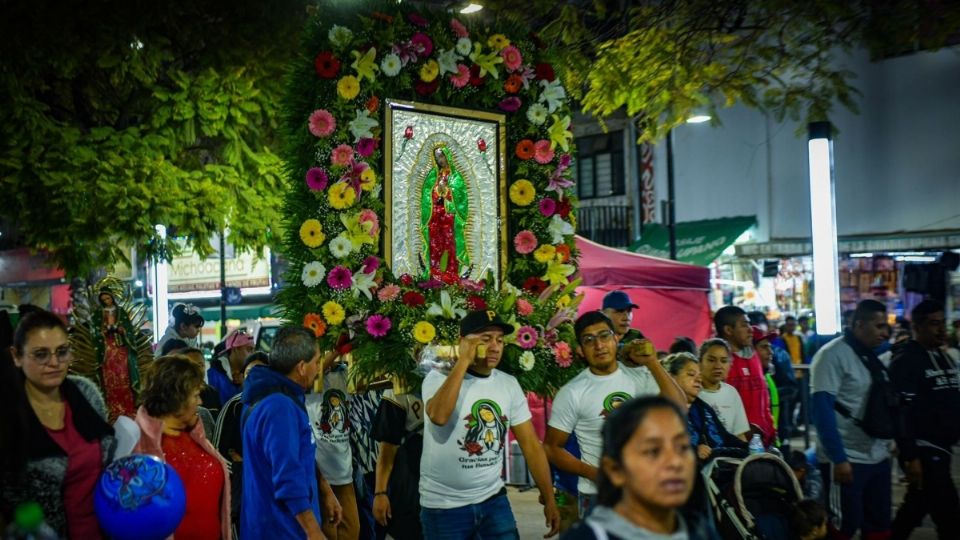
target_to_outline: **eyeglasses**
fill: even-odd
[[[64,363],[69,364],[73,359],[73,353],[72,349],[69,345],[65,345],[58,348],[54,351],[47,349],[39,349],[29,352],[27,356],[36,363],[43,366],[49,366],[55,357],[58,364]]]
[[[602,343],[609,342],[614,337],[615,333],[609,330],[604,330],[595,335],[589,334],[580,336],[580,341],[582,346],[589,347],[594,345],[597,343]]]

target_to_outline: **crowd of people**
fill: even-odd
[[[571,492],[577,509],[562,539],[719,538],[714,511],[705,501],[700,470],[715,457],[767,452],[782,457],[803,495],[783,509],[784,538],[907,538],[929,512],[941,538],[960,538],[960,500],[951,478],[952,446],[960,440],[960,377],[955,350],[948,348],[944,306],[928,299],[911,310],[911,337],[888,346],[891,329],[884,304],[867,299],[858,305],[842,335],[819,343],[807,320],[788,317],[776,333],[736,306],[725,306],[714,313],[715,337],[698,344],[683,337],[662,353],[631,323],[636,306],[622,290],[605,296],[601,310],[582,313],[573,325],[578,355],[585,368],[550,398],[545,436],[538,437],[528,400],[516,378],[498,369],[507,339],[516,329],[493,311],[469,311],[460,322],[460,339],[448,368],[429,371],[417,395],[370,389],[351,393],[338,351],[321,351],[309,329],[285,326],[276,334],[269,354],[254,351],[254,339],[239,331],[229,334],[213,362],[206,362],[194,340],[203,322],[197,313],[181,308],[143,377],[135,420],[140,433],[132,452],[155,456],[173,467],[184,483],[188,508],[173,536],[178,539],[283,538],[507,539],[520,537],[503,478],[506,453],[515,440],[543,507],[544,537],[556,536],[561,528],[560,490]],[[0,512],[6,520],[17,503],[39,502],[49,526],[65,539],[104,538],[93,508],[93,490],[102,471],[117,456],[118,434],[108,420],[108,407],[95,383],[69,373],[72,356],[68,327],[60,317],[38,309],[22,317],[13,335],[3,336],[11,357],[0,359],[0,391],[7,413],[1,440]],[[817,433],[816,458],[790,446],[803,413],[810,413]],[[894,518],[891,484],[895,457],[907,480],[907,493]],[[811,398],[804,412],[803,387],[808,384]]]

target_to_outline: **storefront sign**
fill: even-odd
[[[172,293],[219,290],[221,286],[220,281],[220,259],[218,253],[202,260],[193,250],[185,249],[180,256],[174,258],[170,265],[168,290]],[[267,287],[271,286],[270,271],[270,255],[268,249],[264,249],[263,255],[248,252],[236,253],[227,252],[228,257],[224,259],[226,286],[240,288]]]

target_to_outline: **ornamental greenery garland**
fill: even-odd
[[[572,363],[574,337],[571,324],[580,298],[575,295],[576,252],[573,237],[576,215],[570,168],[573,150],[568,97],[553,68],[553,54],[528,30],[509,25],[486,28],[464,22],[447,13],[433,13],[390,2],[358,7],[323,6],[306,31],[301,54],[292,65],[284,109],[287,175],[285,254],[289,262],[285,288],[278,294],[284,317],[312,329],[325,349],[351,350],[355,360],[352,375],[363,381],[389,374],[405,386],[418,387],[417,355],[427,343],[456,344],[459,318],[470,309],[494,310],[519,328],[507,341],[500,368],[517,376],[524,389],[549,395],[581,369]],[[503,284],[465,280],[453,286],[419,276],[394,276],[380,256],[384,224],[382,136],[386,98],[506,113],[507,120],[508,178],[508,269]]]

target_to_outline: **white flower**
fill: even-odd
[[[322,263],[318,261],[313,261],[303,266],[301,278],[304,285],[308,287],[313,287],[321,284],[326,274],[326,270]]]
[[[400,58],[395,54],[390,53],[384,56],[381,62],[381,68],[383,73],[389,77],[395,76],[400,72],[402,65]]]
[[[353,33],[349,28],[337,25],[331,27],[328,33],[328,39],[335,48],[342,49],[350,45],[353,38]]]
[[[457,64],[461,57],[453,50],[441,50],[437,57],[437,61],[439,66],[439,75],[441,76],[447,73],[457,73]]]
[[[537,103],[532,105],[529,107],[526,115],[528,120],[535,125],[543,125],[547,119],[548,113],[548,109],[541,104]]]
[[[469,38],[459,38],[455,46],[456,52],[462,56],[465,56],[471,53],[473,48],[473,44]]]
[[[534,367],[535,361],[535,357],[532,351],[524,351],[519,358],[519,364],[521,368],[525,371],[530,371]]]
[[[544,88],[538,102],[546,102],[550,113],[553,113],[562,104],[560,103],[566,99],[566,93],[559,79],[555,79],[552,83],[544,80],[539,82]]]
[[[574,229],[571,223],[564,221],[559,214],[554,214],[551,219],[548,229],[548,233],[552,235],[551,241],[555,244],[563,242],[564,236],[574,234]]]
[[[451,296],[445,289],[441,293],[440,304],[435,303],[431,303],[427,311],[427,316],[440,317],[451,319],[459,319],[465,316],[466,312],[464,309],[454,306]]]
[[[331,240],[329,244],[329,249],[332,255],[337,258],[343,258],[349,255],[352,250],[352,242],[342,234]]]
[[[356,118],[349,123],[349,129],[351,133],[355,138],[355,141],[359,141],[362,138],[372,138],[373,136],[372,129],[378,126],[378,122],[375,118],[371,118],[368,110],[365,109],[361,110],[356,110]]]
[[[376,286],[375,277],[375,273],[365,273],[359,271],[353,274],[351,289],[355,297],[359,297],[360,294],[364,294],[368,300],[373,300],[371,289]]]

